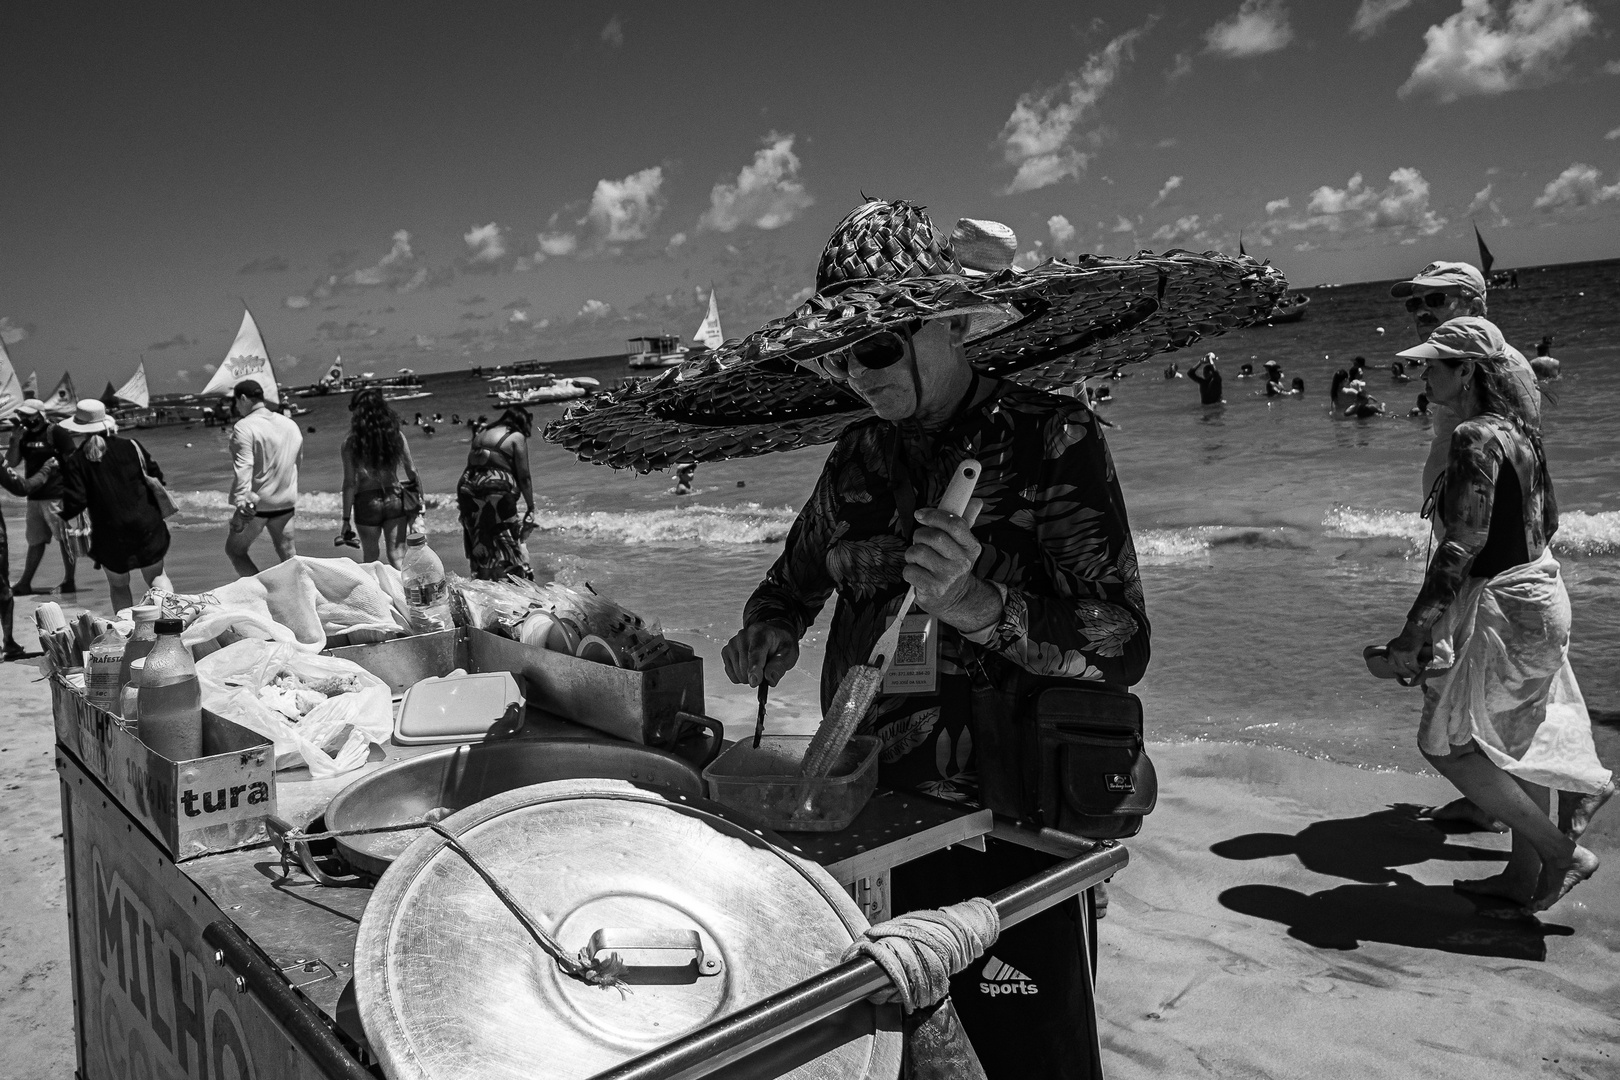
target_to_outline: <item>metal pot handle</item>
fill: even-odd
[[[701,772],[718,757],[724,748],[724,728],[721,722],[709,716],[679,711],[675,715],[680,720],[701,726],[710,733],[712,746],[708,754],[696,767]]]
[[[585,955],[592,959],[604,959],[603,954],[613,954],[631,971],[650,969],[661,971],[678,971],[695,969],[697,975],[704,976],[716,975],[723,969],[723,963],[717,955],[705,952],[701,934],[696,930],[670,929],[648,929],[603,927],[592,934],[584,950]]]
[[[333,887],[367,887],[373,883],[370,878],[357,874],[346,877],[339,877],[327,873],[320,868],[305,841],[288,839],[287,834],[295,830],[289,822],[275,815],[268,815],[265,820],[266,830],[284,860],[292,858],[306,874],[322,886]]]

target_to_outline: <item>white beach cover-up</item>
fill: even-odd
[[[1433,628],[1434,656],[1425,684],[1425,704],[1418,742],[1424,752],[1441,757],[1473,740],[1494,763],[1515,777],[1556,789],[1589,794],[1598,792],[1612,776],[1596,757],[1588,711],[1568,659],[1570,604],[1557,561],[1548,549],[1539,559],[1510,569],[1488,580],[1471,578]]]

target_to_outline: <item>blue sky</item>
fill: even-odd
[[[1,19],[0,107],[8,152],[0,176],[0,332],[18,368],[49,383],[68,368],[84,391],[146,359],[155,389],[198,388],[231,342],[244,300],[255,312],[287,382],[310,381],[341,351],[354,369],[437,368],[616,351],[630,333],[693,332],[713,283],[730,336],[786,311],[807,286],[827,232],[864,194],[923,202],[943,230],[961,215],[1002,220],[1017,229],[1026,262],[1084,250],[1124,255],[1143,247],[1236,250],[1240,229],[1250,252],[1272,259],[1296,285],[1397,276],[1437,257],[1471,257],[1476,221],[1503,266],[1620,257],[1620,5],[1611,0],[1185,0],[1179,3],[985,4],[431,4],[128,5],[92,22],[68,5],[10,5]]]

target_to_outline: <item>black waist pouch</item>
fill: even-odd
[[[1122,688],[1093,682],[1032,676],[998,657],[986,657],[982,664],[974,664],[972,726],[981,802],[996,813],[1036,827],[1048,827],[1093,839],[1122,839],[1139,833],[1143,819],[1156,805],[1158,778],[1144,745],[1143,711],[1140,699]]]

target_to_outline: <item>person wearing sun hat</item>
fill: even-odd
[[[1440,324],[1425,342],[1399,355],[1429,361],[1424,378],[1429,398],[1458,416],[1445,471],[1425,511],[1438,521],[1441,536],[1403,629],[1386,647],[1390,667],[1400,677],[1423,678],[1424,701],[1418,739],[1420,751],[1477,809],[1506,824],[1514,835],[1508,868],[1492,878],[1456,882],[1457,890],[1511,902],[1530,912],[1546,910],[1597,869],[1597,857],[1549,819],[1548,788],[1573,795],[1584,804],[1581,826],[1615,790],[1612,773],[1596,758],[1590,719],[1568,659],[1571,605],[1549,542],[1558,528],[1556,501],[1540,434],[1519,412],[1517,376],[1508,367],[1507,344],[1496,326],[1484,318],[1464,316]]]
[[[64,518],[88,512],[91,526],[90,556],[107,577],[114,612],[131,605],[130,573],[138,568],[148,585],[168,586],[163,566],[171,536],[146,478],[163,479],[162,471],[141,443],[116,434],[116,425],[108,415],[104,403],[94,398],[79,400],[73,414],[59,423],[78,442],[74,451],[58,464],[55,460],[24,482],[32,486],[48,481],[47,474],[60,469]]]
[[[55,540],[63,561],[63,578],[60,589],[64,593],[76,592],[76,572],[77,556],[60,513],[62,492],[58,479],[29,495],[27,502],[26,537],[27,549],[23,571],[14,588],[15,593],[25,595],[35,592],[33,582],[48,545]],[[23,465],[25,475],[37,474],[48,462],[64,458],[74,450],[73,437],[47,417],[47,403],[37,398],[28,398],[17,408],[17,421],[6,456],[6,465],[15,468]]]

